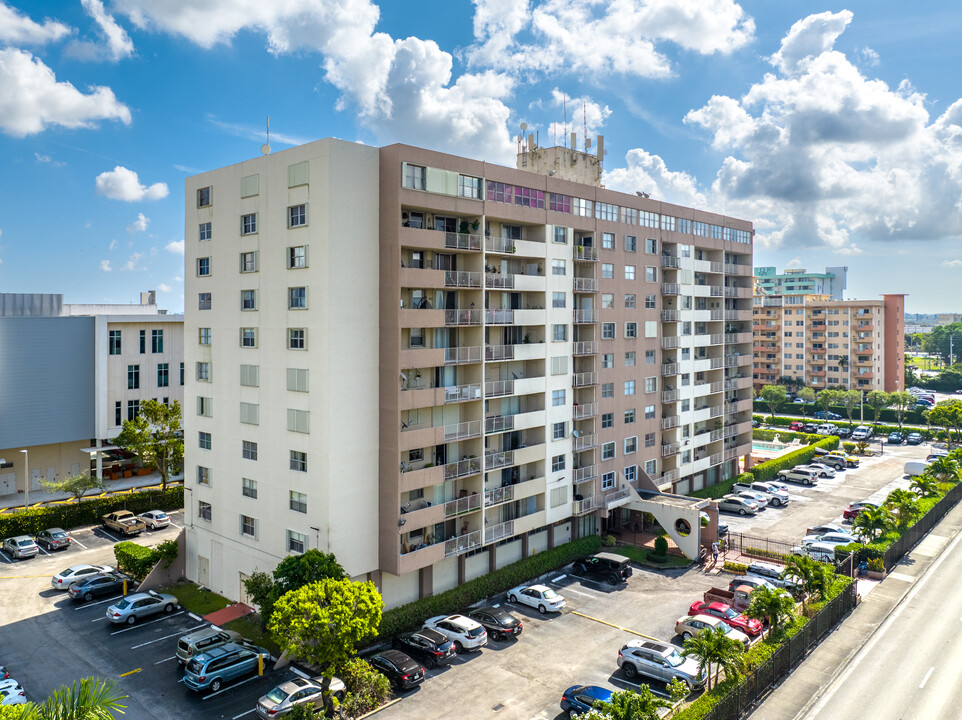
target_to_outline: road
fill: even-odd
[[[956,535],[928,570],[918,578],[894,573],[889,582],[914,581],[914,585],[904,600],[886,620],[814,706],[802,716],[806,720],[825,718],[871,718],[875,720],[911,720],[927,718],[957,718],[962,707],[962,685],[958,681],[958,668],[962,658],[962,610],[952,610],[946,599],[956,597],[962,566],[962,555],[957,551],[962,535]],[[938,541],[938,536],[932,535],[925,542]]]

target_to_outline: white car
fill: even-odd
[[[27,702],[23,688],[19,686],[13,687],[4,687],[0,688],[0,705],[21,705]]]
[[[78,582],[96,573],[113,571],[115,569],[110,566],[99,566],[86,564],[82,564],[67,568],[51,578],[51,585],[54,589],[67,591],[72,583]]]
[[[808,535],[803,538],[802,545],[809,545],[814,543],[818,543],[836,545],[840,545],[860,542],[860,539],[854,535],[843,532],[830,532],[819,535]]]
[[[834,551],[835,545],[824,543],[814,542],[816,543],[793,547],[792,552],[793,555],[807,556],[817,561],[831,563],[835,561],[835,555]]]
[[[836,470],[830,466],[820,463],[814,462],[807,465],[806,467],[816,470],[820,478],[834,478],[836,475]]]
[[[465,616],[454,614],[456,615],[434,617],[425,621],[424,627],[437,631],[453,642],[458,653],[462,653],[466,650],[479,650],[487,644],[487,632],[481,624]]]
[[[744,633],[732,627],[721,619],[713,616],[701,614],[693,616],[683,616],[676,621],[675,632],[685,640],[704,630],[713,630],[719,627],[729,639],[735,640],[746,646],[750,643],[750,638]]]
[[[508,602],[523,604],[537,609],[543,614],[549,611],[560,612],[566,605],[565,599],[552,589],[544,585],[534,585],[530,586],[520,586],[508,592],[507,596]]]
[[[165,512],[158,510],[152,510],[139,514],[138,516],[147,526],[151,531],[169,526],[170,520],[168,516]]]
[[[873,434],[873,430],[869,426],[859,425],[853,432],[851,436],[851,440],[856,441],[861,441],[870,439]]]

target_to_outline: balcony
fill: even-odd
[[[662,402],[665,403],[675,402],[677,399],[677,391],[673,390],[666,390],[662,392]]]
[[[453,364],[469,364],[481,362],[481,346],[469,346],[465,347],[444,348],[444,364],[448,365]]]
[[[444,426],[444,441],[445,443],[468,439],[481,436],[481,421],[468,421]]]
[[[871,379],[874,377],[874,373],[870,371],[860,371],[854,376],[858,379]]]
[[[573,356],[584,356],[597,354],[597,343],[593,341],[586,341],[582,342],[573,342]]]
[[[678,365],[674,363],[662,363],[662,371],[661,373],[663,377],[667,377],[674,376],[678,374]]]
[[[516,252],[516,240],[499,237],[489,236],[485,238],[485,248],[488,252],[503,253],[512,253]]]
[[[444,326],[473,326],[481,324],[481,311],[474,309],[448,309],[444,311]]]
[[[724,366],[724,358],[720,356],[709,358],[710,362],[710,369],[718,369]]]
[[[486,361],[495,361],[512,360],[515,356],[515,345],[490,345],[485,347],[485,357]]]
[[[514,533],[514,520],[509,520],[485,529],[485,543],[495,542],[505,538],[511,537]]]
[[[482,496],[477,493],[473,493],[444,503],[444,513],[446,518],[449,518],[468,513],[480,510]]]
[[[506,451],[500,452],[496,451],[485,454],[484,465],[484,469],[487,471],[493,470],[514,465],[514,456],[513,451]]]
[[[598,282],[595,278],[574,277],[573,291],[577,293],[594,293],[598,292]]]
[[[826,373],[824,370],[813,370],[808,374],[812,377],[825,377]]]
[[[661,310],[661,322],[675,322],[679,321],[681,313],[676,310]]]
[[[662,254],[661,259],[661,266],[671,268],[680,268],[679,258],[676,256],[668,254]]]
[[[669,336],[667,337],[662,337],[661,344],[662,349],[674,349],[680,347],[681,343],[681,338],[677,336]]]
[[[598,249],[594,247],[578,246],[573,246],[573,259],[576,261],[597,262],[598,258]]]
[[[752,267],[747,265],[729,263],[725,263],[724,268],[724,273],[731,275],[748,275],[752,274]]]
[[[737,378],[727,379],[724,382],[724,390],[734,390],[749,387],[751,384],[751,378],[745,377],[741,377]]]
[[[626,487],[608,493],[603,496],[605,507],[608,510],[627,504],[635,493],[632,488]]]
[[[592,434],[588,435],[581,435],[574,438],[573,447],[574,452],[580,452],[597,446],[597,434]]]
[[[485,288],[496,288],[513,289],[515,286],[515,276],[511,274],[497,274],[489,273],[485,275]]]
[[[444,403],[446,404],[463,402],[473,400],[477,400],[481,398],[481,388],[480,384],[468,384],[464,385],[443,387],[444,397]]]
[[[445,540],[444,547],[444,556],[448,557],[463,554],[481,546],[481,530]]]
[[[486,508],[501,503],[513,501],[514,497],[514,484],[485,491],[484,496],[484,502]]]
[[[598,403],[588,403],[586,404],[575,404],[573,408],[573,420],[579,420],[595,416],[598,414]]]
[[[573,320],[575,324],[590,324],[598,321],[598,316],[594,310],[586,309],[575,309],[573,312]]]
[[[480,473],[482,469],[480,458],[474,457],[445,464],[443,467],[443,473],[445,481],[473,475]]]
[[[726,309],[724,312],[724,320],[735,320],[746,319],[750,319],[751,312],[749,309],[743,310],[738,310]]]
[[[666,430],[671,429],[676,427],[680,424],[678,416],[674,415],[673,416],[663,417],[661,421],[661,426],[662,430]]]
[[[809,349],[809,353],[813,355],[819,355],[824,356],[826,353],[826,348],[822,347],[813,347]]]
[[[485,419],[485,434],[491,434],[515,430],[515,415],[502,415],[498,416],[489,417]]]
[[[481,272],[451,271],[444,271],[444,283],[446,287],[473,288],[481,288]]]
[[[594,495],[578,500],[574,500],[572,504],[572,516],[582,516],[601,508],[603,505],[603,496],[599,495]]]
[[[572,387],[576,388],[597,385],[598,381],[598,376],[597,372],[587,372],[585,373],[577,373],[572,376]]]
[[[724,344],[725,340],[725,335],[721,333],[716,333],[709,336],[709,345],[720,345]]]
[[[492,325],[510,325],[514,323],[514,311],[509,309],[487,309],[485,312],[485,324]]]
[[[573,483],[582,483],[592,481],[597,478],[597,465],[592,464],[574,469]]]
[[[485,396],[489,398],[494,397],[498,397],[510,395],[514,394],[514,380],[501,380],[497,381],[489,381],[485,383]]]
[[[662,295],[680,295],[680,284],[676,283],[662,283]]]
[[[670,443],[662,443],[662,457],[667,457],[672,456],[677,454],[680,448],[680,444],[676,442]]]

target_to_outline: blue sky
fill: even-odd
[[[64,293],[67,302],[136,302],[140,290],[157,289],[162,307],[183,308],[183,178],[258,155],[268,114],[274,149],[329,136],[379,145],[400,141],[513,165],[514,140],[522,121],[548,146],[564,125],[563,98],[567,98],[567,130],[606,135],[606,185],[750,219],[756,223],[755,265],[804,266],[849,265],[849,296],[868,299],[884,292],[906,292],[908,312],[958,311],[956,285],[962,277],[962,108],[957,77],[962,10],[948,3],[914,2],[909,16],[903,3],[873,1],[834,5],[779,0],[423,0],[413,3],[360,0],[63,0],[56,2],[0,0],[0,291]]]

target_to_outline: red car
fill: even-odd
[[[790,431],[796,431],[800,432],[804,431],[805,423],[799,421],[791,422],[787,429]]]
[[[747,617],[737,612],[729,605],[721,602],[706,602],[696,601],[691,604],[688,612],[689,616],[695,616],[699,614],[703,614],[718,618],[735,628],[753,637],[758,635],[762,632],[763,626],[759,620]]]
[[[857,501],[850,504],[843,512],[843,518],[847,520],[852,520],[863,510],[868,507],[877,508],[879,504],[867,501]]]

